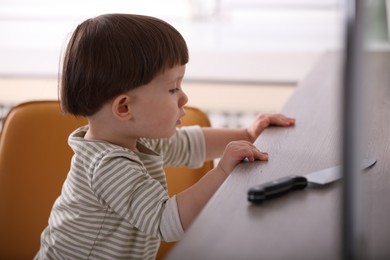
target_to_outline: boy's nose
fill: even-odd
[[[188,99],[188,97],[184,91],[181,91],[181,96],[179,100],[179,107],[183,107],[186,103],[187,105]]]

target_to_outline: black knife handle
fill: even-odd
[[[248,201],[255,203],[260,203],[265,200],[280,196],[293,190],[306,188],[305,187],[309,184],[306,178],[302,176],[288,176],[276,180],[259,185],[253,187],[248,190]]]

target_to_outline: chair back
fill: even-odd
[[[32,259],[40,247],[40,234],[47,225],[51,208],[56,198],[60,195],[62,184],[66,177],[73,152],[67,144],[67,139],[70,133],[80,126],[87,123],[85,119],[80,119],[62,114],[57,101],[41,101],[24,103],[13,108],[5,118],[0,136],[0,259]]]

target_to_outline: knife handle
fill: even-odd
[[[259,185],[253,187],[248,190],[248,201],[255,203],[260,203],[265,200],[280,196],[293,190],[306,188],[305,187],[309,184],[306,178],[302,176],[288,176],[276,180]]]

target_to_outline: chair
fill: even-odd
[[[55,101],[43,101],[41,102],[30,102],[19,105],[13,108],[4,120],[0,140],[0,259],[32,259],[40,247],[40,234],[46,226],[51,208],[55,200],[59,195],[70,165],[70,159],[73,152],[67,144],[67,138],[72,131],[81,125],[86,124],[86,120],[63,115],[60,111],[59,103]]]
[[[13,108],[5,118],[0,136],[0,259],[33,259],[40,245],[40,234],[46,226],[52,205],[60,193],[63,182],[65,180],[73,153],[67,143],[68,135],[77,128],[87,123],[86,118],[76,118],[62,113],[58,101],[34,101],[21,104]],[[194,170],[186,169],[167,169],[167,178],[170,195],[187,187],[199,179],[207,171],[213,167],[212,162],[206,162],[203,168]],[[187,107],[187,114],[183,120],[183,125],[190,124],[210,125],[206,115],[198,109]],[[158,254],[160,260],[172,245],[172,243],[164,243]],[[182,171],[179,177],[177,171]]]

